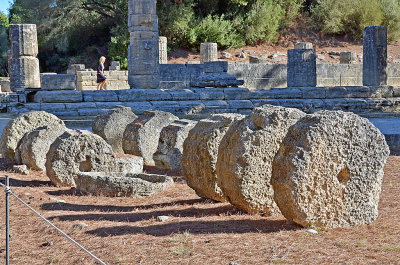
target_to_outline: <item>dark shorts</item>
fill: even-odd
[[[100,83],[107,79],[105,76],[99,73],[97,73],[97,83]]]

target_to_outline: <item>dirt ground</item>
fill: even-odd
[[[301,264],[400,264],[400,157],[390,157],[386,166],[378,220],[371,225],[348,228],[320,230],[318,234],[310,234],[305,229],[285,220],[283,216],[272,217],[254,216],[236,210],[227,203],[217,203],[201,199],[178,177],[173,187],[153,197],[140,199],[85,196],[72,189],[54,187],[43,172],[32,172],[27,176],[12,173],[4,162],[0,159],[0,176],[10,173],[13,192],[25,201],[108,264],[231,264]],[[19,203],[16,199],[11,198],[11,264],[97,264],[94,260],[67,240]],[[0,238],[0,264],[4,264],[5,250],[5,205],[4,193],[0,192]],[[157,216],[170,216],[166,222],[157,221]]]

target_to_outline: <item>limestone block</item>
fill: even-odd
[[[50,146],[58,137],[64,133],[67,129],[64,124],[58,124],[56,125],[40,127],[32,132],[28,133],[22,138],[21,143],[17,149],[15,154],[17,162],[18,161],[32,169],[41,171],[45,170],[46,155],[49,150]]]
[[[167,38],[165,37],[160,36],[159,39],[159,63],[162,64],[167,64],[168,62],[167,45]]]
[[[201,43],[200,46],[200,62],[203,63],[213,61],[217,61],[218,59],[218,54],[217,43],[211,43],[207,42],[205,43]]]
[[[10,59],[10,82],[11,90],[15,92],[19,91],[23,91],[28,88],[40,88],[39,60],[33,57],[21,57],[17,59]]]
[[[244,118],[244,116],[239,114],[227,114],[214,114],[208,119],[204,119],[198,122],[190,132],[183,145],[183,151],[181,159],[182,174],[184,175],[188,185],[201,197],[219,201],[225,201],[224,195],[217,183],[218,177],[216,170],[218,151],[219,146],[222,139],[229,128],[230,125],[236,121]]]
[[[372,86],[387,85],[387,28],[383,26],[369,26],[364,29],[363,36],[363,85],[368,86]]]
[[[205,62],[204,65],[204,73],[217,73],[226,72],[228,71],[229,63],[226,61],[213,61],[211,62]]]
[[[173,184],[173,179],[169,176],[146,174],[143,173],[139,174],[108,174],[96,172],[91,173],[82,173],[78,174],[76,182],[77,184],[77,189],[82,192],[97,195],[116,197],[127,197],[138,198],[151,196],[164,190],[172,186]]]
[[[3,157],[6,161],[10,162],[15,163],[15,154],[16,150],[19,145],[21,140],[25,134],[44,126],[59,125],[64,125],[64,122],[58,118],[54,115],[43,111],[32,111],[34,112],[25,113],[20,115],[16,118],[8,122],[6,126],[3,130],[0,141],[0,149]]]
[[[76,88],[76,75],[74,74],[59,74],[53,75],[55,74],[51,74],[49,75],[43,75],[42,78],[42,85],[41,89],[44,90],[75,90]]]
[[[148,40],[152,41],[157,40],[158,36],[158,32],[152,31],[136,31],[134,32],[130,32],[130,43],[133,44],[141,40]]]
[[[335,111],[321,111],[304,117],[290,128],[273,162],[272,178],[271,182],[274,189],[274,198],[282,213],[288,219],[306,227],[312,226],[321,227],[339,227],[372,223],[378,216],[378,205],[384,171],[383,170],[389,151],[384,136],[366,119],[349,112]]]
[[[11,54],[11,58],[16,59],[22,56],[29,56],[36,57],[38,53],[38,49],[37,32],[35,24],[12,24],[9,26],[10,48]]]
[[[142,157],[130,155],[125,155],[116,158],[116,169],[113,171],[125,174],[133,174],[142,173],[143,171],[143,166],[144,162]]]
[[[56,140],[51,146],[46,156],[46,161],[45,165],[47,175],[54,185],[75,187],[75,180],[79,172],[111,172],[116,170],[116,161],[115,156],[110,145],[105,142],[101,137],[84,130],[80,130],[76,131],[67,131],[59,137]]]
[[[128,7],[129,11],[129,15],[136,14],[156,14],[156,0],[129,0]]]
[[[181,165],[180,161],[182,154],[183,148],[183,144],[185,140],[188,136],[190,130],[195,126],[197,122],[184,119],[174,121],[172,124],[171,124],[163,128],[161,132],[157,150],[153,156],[154,161],[157,168],[165,169],[170,170],[181,170]]]
[[[83,100],[82,92],[80,91],[66,90],[61,90],[57,91],[37,91],[33,98],[33,101],[37,103],[67,103],[78,102],[82,102]]]
[[[222,73],[207,73],[199,77],[190,83],[192,87],[229,87],[242,85],[244,84],[244,80],[237,80],[236,77],[225,72],[220,72]]]
[[[68,65],[67,74],[72,74],[76,75],[78,71],[85,71],[85,65],[83,64],[70,64],[72,65]]]
[[[232,124],[221,141],[218,152],[218,161],[216,167],[218,178],[218,184],[227,200],[236,207],[250,213],[264,213],[268,216],[279,212],[278,208],[274,200],[274,191],[270,183],[272,171],[272,162],[290,126],[306,114],[296,109],[292,109],[269,105],[264,105],[253,110],[249,116]]]
[[[147,14],[132,14],[134,15],[130,15],[128,21],[129,26],[153,26],[153,24],[158,23],[158,19],[157,15]]]
[[[10,79],[5,77],[4,77],[2,78],[1,79],[0,84],[1,88],[1,92],[12,92],[10,86]]]
[[[154,89],[158,88],[160,83],[160,76],[156,74],[154,75],[129,75],[128,78],[128,82],[131,88],[135,88]]]
[[[141,115],[133,122],[127,125],[125,131],[123,135],[122,147],[125,153],[139,156],[143,157],[145,165],[154,165],[153,155],[157,150],[160,134],[163,128],[168,125],[172,122],[178,119],[175,115],[166,112],[160,111],[146,111]]]
[[[294,45],[294,49],[313,49],[313,44],[309,42],[298,42]]]
[[[111,71],[120,71],[120,62],[118,61],[112,61],[110,66],[109,69]]]
[[[352,64],[356,62],[357,58],[356,53],[354,52],[347,51],[343,51],[341,52],[340,53],[340,64]]]
[[[132,112],[131,108],[119,106],[117,108],[110,110],[107,114],[98,116],[92,125],[92,129],[94,133],[102,137],[112,148],[115,153],[124,153],[122,146],[122,140],[125,129],[127,125],[134,121],[138,117]]]
[[[287,78],[287,87],[315,87],[317,82],[316,67],[316,57],[314,49],[295,49],[291,50],[288,50]]]

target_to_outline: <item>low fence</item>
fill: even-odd
[[[56,230],[63,236],[69,240],[82,250],[84,251],[101,265],[106,265],[106,263],[101,260],[69,236],[63,231],[56,226],[48,220],[37,211],[21,199],[12,191],[10,183],[10,179],[7,174],[5,177],[5,184],[1,183],[0,182],[0,186],[5,187],[6,215],[6,265],[10,265],[10,202],[10,196],[14,197],[17,201],[30,210],[39,217],[46,223],[48,224]]]

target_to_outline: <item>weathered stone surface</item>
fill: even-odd
[[[200,62],[203,63],[207,62],[216,61],[218,60],[218,54],[217,43],[211,43],[207,42],[205,43],[201,43],[200,46]]]
[[[125,174],[131,174],[142,173],[143,171],[143,166],[144,162],[142,157],[130,155],[124,155],[124,156],[116,158],[116,167],[115,172],[119,172]]]
[[[37,32],[35,24],[11,24],[9,28],[10,46],[11,53],[11,57],[16,59],[22,56],[29,56],[36,57],[38,53],[38,49]]]
[[[287,78],[287,87],[315,87],[317,83],[316,66],[316,55],[314,49],[295,49],[291,50],[288,50]]]
[[[355,52],[347,51],[343,51],[341,52],[340,53],[340,64],[352,64],[356,62],[357,58],[356,54]]]
[[[79,172],[110,172],[115,171],[116,165],[115,156],[110,145],[105,142],[101,137],[84,130],[79,130],[74,132],[68,131],[63,134],[51,145],[48,153],[47,153],[45,166],[47,175],[53,183],[58,186],[75,186],[75,179]]]
[[[15,92],[19,91],[23,91],[27,88],[40,88],[40,82],[39,61],[36,57],[21,57],[19,58],[14,58],[10,59],[9,63],[10,73],[10,86],[11,90]]]
[[[0,82],[1,92],[12,92],[10,86],[10,79],[5,77],[1,78]]]
[[[135,120],[138,117],[132,112],[131,108],[119,106],[117,108],[110,110],[107,114],[98,116],[92,125],[92,129],[94,133],[102,137],[112,148],[115,153],[124,153],[122,146],[122,142],[123,134],[127,125]]]
[[[181,168],[180,157],[181,159],[183,148],[183,144],[188,135],[189,131],[195,126],[197,122],[183,119],[175,121],[171,124],[163,128],[161,132],[157,149],[156,153],[153,156],[154,161],[157,168],[172,170],[180,170]]]
[[[83,100],[83,95],[81,91],[67,90],[61,90],[57,91],[37,91],[33,98],[33,101],[39,103],[62,103],[67,102],[65,103],[74,102],[82,102]],[[98,92],[102,92],[104,91],[100,91]]]
[[[59,125],[64,125],[64,122],[58,118],[54,115],[43,111],[36,111],[32,112],[26,113],[20,115],[16,118],[10,121],[4,129],[0,141],[0,149],[4,159],[9,162],[15,163],[20,161],[15,161],[15,152],[25,134],[44,126]]]
[[[26,165],[14,165],[13,167],[13,171],[16,173],[24,175],[29,175],[29,171]]]
[[[168,59],[167,42],[167,38],[165,37],[160,36],[159,39],[159,63],[162,64],[166,64],[168,63]]]
[[[220,72],[222,73],[207,73],[201,76],[200,76],[191,82],[191,86],[194,87],[229,87],[242,85],[244,84],[244,80],[237,80],[236,77],[225,72]]]
[[[144,163],[147,165],[154,165],[153,155],[157,150],[157,148],[161,131],[164,127],[169,125],[173,121],[178,119],[176,116],[170,113],[161,111],[146,111],[141,115],[133,122],[127,125],[123,135],[122,147],[125,153],[140,156],[144,158]]]
[[[208,119],[204,119],[198,122],[190,132],[183,145],[183,151],[181,161],[182,172],[188,184],[200,197],[207,198],[219,201],[225,201],[224,195],[217,183],[218,176],[217,175],[216,168],[218,153],[218,149],[221,141],[227,131],[233,122],[244,118],[244,116],[239,114],[214,114]]]
[[[151,196],[168,188],[173,185],[173,179],[169,176],[146,174],[129,174],[115,173],[111,174],[95,172],[78,174],[76,181],[77,189],[83,192],[98,195],[114,197],[130,197],[137,198]]]
[[[313,49],[313,44],[309,42],[298,42],[294,45],[294,49]]]
[[[264,213],[268,216],[279,212],[278,208],[274,200],[274,194],[272,186],[270,183],[272,171],[272,162],[290,126],[306,114],[299,110],[269,105],[264,106],[254,109],[249,116],[232,124],[222,140],[218,152],[217,172],[218,178],[218,184],[227,200],[236,207],[251,213]]]
[[[364,29],[363,34],[363,86],[374,86],[387,85],[387,28],[383,26],[369,26]]]
[[[41,127],[27,134],[22,138],[21,143],[17,149],[15,155],[16,161],[18,161],[32,169],[41,171],[45,169],[46,155],[49,149],[51,144],[61,135],[67,130],[64,124],[56,124],[58,125],[47,126]]]
[[[353,225],[370,224],[378,217],[378,205],[384,171],[383,170],[389,150],[384,137],[368,120],[351,113],[339,111],[322,111],[314,114],[305,116],[290,128],[273,162],[272,183],[274,190],[274,198],[282,213],[286,218],[304,226],[331,227],[339,227]]]
[[[41,89],[44,90],[75,90],[76,88],[76,75],[74,74],[59,74],[53,75],[55,74],[50,74],[48,75],[43,75],[42,78],[42,85]]]

